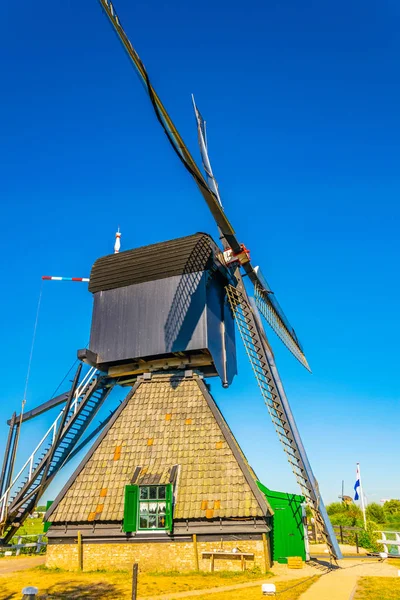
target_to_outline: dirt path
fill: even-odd
[[[341,568],[332,571],[326,575],[324,565],[317,567],[310,564],[299,570],[288,569],[286,565],[275,564],[273,568],[274,576],[266,579],[228,586],[221,586],[207,589],[177,592],[149,597],[141,597],[137,600],[175,600],[205,595],[255,587],[260,587],[263,581],[270,583],[286,581],[311,577],[315,575],[324,575],[305,592],[301,595],[299,600],[350,600],[358,578],[364,576],[391,577],[397,577],[397,569],[384,562],[380,562],[376,559],[346,559],[339,562]]]
[[[332,571],[322,577],[305,592],[301,595],[299,600],[350,600],[356,587],[358,578],[367,576],[386,577],[397,577],[397,569],[385,562],[381,562],[376,559],[351,560],[350,559],[339,561],[340,568]]]
[[[37,566],[45,563],[45,554],[40,556],[30,557],[25,556],[19,557],[5,557],[0,560],[0,574],[11,573],[17,571],[26,570]]]
[[[210,588],[181,592],[177,592],[154,596],[139,597],[138,600],[177,600],[181,598],[189,598],[222,592],[226,592],[254,587],[261,587],[261,583],[270,583],[300,579],[316,575],[320,575],[321,571],[313,566],[305,564],[304,568],[297,570],[289,570],[286,565],[275,564],[272,569],[274,576],[248,582],[227,586],[221,586]]]

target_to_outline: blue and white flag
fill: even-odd
[[[354,499],[355,501],[359,500],[358,488],[360,487],[360,473],[359,466],[357,463],[356,474],[356,481],[354,487],[355,494]]]

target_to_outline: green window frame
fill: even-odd
[[[171,483],[164,485],[146,485],[142,486],[134,485],[129,485],[125,487],[125,498],[123,528],[123,532],[146,531],[171,531],[173,522],[173,487]]]

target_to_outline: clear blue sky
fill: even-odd
[[[137,2],[118,0],[115,6],[125,28],[148,69],[154,85],[194,155],[198,157],[196,132],[190,97],[192,91],[208,123],[209,148],[226,210],[238,233],[264,271],[304,345],[314,374],[308,374],[270,333],[281,374],[325,501],[335,501],[345,478],[347,494],[352,492],[356,461],[360,461],[368,501],[400,496],[399,462],[396,450],[399,437],[399,253],[400,10],[396,2],[311,2],[254,0],[246,3],[217,0],[192,3],[181,0]],[[26,1],[3,3],[0,21],[1,78],[0,145],[1,243],[2,247],[0,331],[3,380],[0,408],[0,444],[3,448],[7,431],[5,421],[22,399],[41,275],[88,276],[94,259],[112,251],[116,227],[121,225],[123,249],[202,231],[216,235],[216,228],[197,189],[170,148],[131,66],[97,1],[32,4]],[[85,285],[45,283],[26,409],[48,399],[82,347],[88,342],[92,300]],[[244,354],[239,352],[239,375],[229,390],[223,390],[217,380],[212,380],[212,391],[255,470],[269,488],[297,490]],[[21,460],[48,425],[54,414],[27,425],[20,444]],[[45,496],[53,497],[66,475]],[[118,402],[116,396],[104,409],[103,415]]]

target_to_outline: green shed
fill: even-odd
[[[272,551],[272,559],[279,563],[288,563],[288,557],[296,556],[301,557],[305,561],[308,557],[308,546],[304,523],[305,512],[303,507],[305,500],[303,496],[275,491],[269,489],[259,482],[257,482],[259,488],[265,495],[274,512],[272,523],[272,535],[271,539]]]

